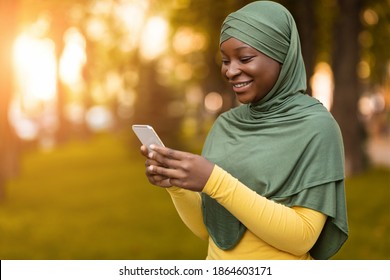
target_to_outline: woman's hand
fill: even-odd
[[[148,148],[144,145],[142,145],[141,148],[141,154],[147,158],[145,162],[146,169],[145,173],[150,183],[157,186],[164,187],[170,187],[172,186],[170,182],[168,177],[162,176],[148,172],[148,169],[150,165],[158,166],[162,164],[148,157],[149,153],[149,152]]]
[[[152,145],[150,153],[145,146],[140,147],[142,154],[148,158],[145,163],[146,167],[146,175],[150,183],[162,187],[168,187],[175,186],[194,191],[201,192],[207,182],[214,167],[214,164],[210,162],[201,156],[195,154],[174,150],[169,148]]]

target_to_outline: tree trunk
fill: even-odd
[[[6,193],[4,188],[8,178],[14,175],[18,172],[19,153],[18,148],[17,139],[13,130],[9,122],[8,114],[8,110],[12,95],[13,90],[12,47],[14,40],[16,36],[17,28],[16,29],[17,22],[18,0],[6,1],[0,0],[0,84],[0,200],[4,200]]]
[[[334,92],[334,103],[332,112],[339,124],[343,135],[345,149],[346,167],[346,173],[350,175],[358,173],[366,168],[365,154],[363,150],[364,134],[363,127],[358,118],[358,104],[361,88],[357,74],[357,67],[359,60],[359,50],[358,37],[361,27],[359,19],[359,14],[362,4],[362,0],[338,0],[339,13],[334,26],[334,46],[332,59],[332,63],[334,74],[335,87]]]
[[[70,132],[69,123],[65,117],[66,93],[63,85],[60,80],[59,73],[59,62],[62,52],[64,48],[64,40],[63,36],[65,31],[67,27],[67,23],[65,18],[59,10],[54,10],[53,15],[53,19],[51,23],[51,31],[50,36],[53,40],[55,45],[55,49],[57,62],[56,88],[57,94],[57,107],[58,127],[56,132],[55,139],[58,143],[63,143],[67,141],[69,137]]]
[[[303,1],[294,1],[296,6],[295,10],[296,16],[296,22],[300,37],[300,40],[303,58],[304,59],[307,79],[307,94],[312,95],[312,92],[309,81],[314,72],[317,51],[317,47],[315,43],[316,23],[315,12],[315,1],[309,0],[305,0]]]
[[[170,102],[174,100],[172,91],[174,90],[158,83],[159,78],[156,70],[157,60],[145,62],[139,62],[139,84],[137,89],[138,93],[133,120],[134,123],[143,124],[148,124],[154,127],[157,132],[166,146],[177,147],[180,142],[178,141],[179,137],[181,122],[181,118],[172,113],[169,109],[174,110],[171,105]]]
[[[317,45],[315,41],[316,40],[315,36],[317,32],[317,23],[315,13],[315,8],[318,4],[314,1],[310,0],[303,0],[299,1],[291,0],[285,0],[280,2],[288,9],[293,16],[299,33],[302,55],[305,63],[305,67],[307,80],[307,88],[306,93],[312,96],[312,92],[309,81],[311,76],[313,75],[316,61],[317,49]]]

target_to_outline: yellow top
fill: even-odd
[[[325,223],[327,216],[315,210],[296,206],[290,208],[267,199],[250,189],[215,164],[211,175],[202,191],[217,201],[245,225],[247,229],[239,243],[233,249],[225,250],[219,249],[209,236],[203,221],[201,206],[201,198],[199,193],[175,187],[167,189],[182,220],[194,234],[201,238],[209,241],[207,259],[213,260],[230,259],[312,259],[308,252],[315,243]]]

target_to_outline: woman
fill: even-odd
[[[232,86],[238,100],[243,104],[220,115],[215,122],[206,140],[201,156],[166,148],[153,146],[149,153],[144,145],[140,149],[146,158],[146,175],[151,183],[167,189],[182,220],[196,235],[209,241],[207,259],[328,259],[336,253],[348,237],[348,231],[344,187],[344,170],[343,147],[339,127],[328,111],[315,99],[305,94],[306,86],[305,70],[300,48],[299,37],[293,17],[282,5],[268,1],[260,1],[252,3],[229,15],[223,22],[220,39],[220,49],[222,57],[221,73]]]

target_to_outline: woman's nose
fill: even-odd
[[[240,74],[241,72],[241,70],[236,63],[231,63],[227,66],[225,74],[228,79],[230,79]]]

